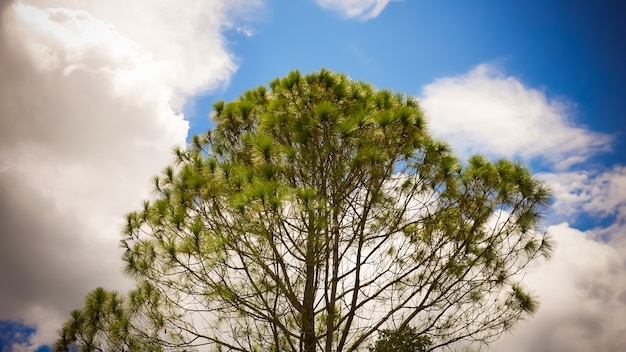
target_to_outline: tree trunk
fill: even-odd
[[[316,255],[315,251],[317,235],[313,223],[313,219],[310,219],[307,242],[306,255],[306,266],[305,273],[306,277],[303,301],[303,308],[301,313],[302,317],[302,330],[303,338],[301,346],[304,345],[303,352],[315,352],[316,348],[315,319],[314,305],[316,288],[315,281]]]

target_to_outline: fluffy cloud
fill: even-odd
[[[316,0],[319,5],[324,8],[335,11],[348,18],[357,18],[363,20],[368,20],[377,17],[384,9],[391,0]]]
[[[523,280],[540,299],[541,306],[537,315],[519,326],[492,346],[489,350],[512,352],[541,351],[605,351],[614,352],[621,351],[626,344],[626,323],[622,320],[626,313],[626,167],[618,165],[606,170],[580,170],[578,164],[589,159],[594,154],[611,148],[612,137],[577,126],[571,118],[573,106],[565,102],[548,98],[543,92],[527,87],[516,78],[505,76],[490,65],[481,65],[465,74],[455,77],[439,79],[424,87],[421,102],[430,118],[430,127],[438,135],[451,142],[452,146],[464,156],[473,153],[481,153],[496,157],[522,158],[529,162],[541,160],[553,171],[537,174],[554,189],[554,203],[549,217],[547,230],[559,244],[551,261],[538,263]],[[602,226],[585,231],[574,228],[565,221],[573,222],[580,217],[589,217]]]
[[[549,183],[555,193],[555,211],[560,214],[571,215],[581,210],[595,217],[617,216],[617,218],[626,221],[626,166],[617,165],[602,173],[594,173],[590,171],[552,173],[544,173],[539,176]]]
[[[130,285],[122,276],[118,242],[123,214],[139,205],[149,188],[149,179],[173,158],[170,151],[173,145],[185,143],[188,125],[180,111],[189,97],[223,85],[236,68],[221,33],[224,29],[237,27],[232,18],[242,18],[251,7],[247,1],[187,1],[183,7],[177,1],[124,1],[88,2],[67,0],[2,2],[0,30],[0,197],[0,320],[20,320],[39,329],[31,341],[33,348],[54,339],[56,330],[72,308],[80,304],[85,293],[99,285],[122,290]]]
[[[560,169],[564,169],[574,164],[584,161],[596,152],[609,149],[612,137],[574,125],[571,116],[573,108],[569,102],[549,98],[541,91],[524,86],[517,78],[504,75],[491,65],[480,65],[467,73],[456,77],[438,79],[423,88],[421,102],[430,119],[430,126],[434,132],[452,143],[456,149],[465,155],[478,152],[503,157],[520,157],[525,159],[540,158]]]
[[[510,352],[543,351],[557,352],[576,351],[587,352],[596,351],[619,352],[626,346],[626,322],[623,318],[626,314],[626,280],[625,255],[611,245],[596,241],[592,233],[585,233],[570,227],[567,222],[547,228],[559,245],[551,261],[537,266],[531,274],[527,275],[524,281],[540,299],[541,305],[538,314],[530,320],[522,323],[509,335],[504,337],[493,346],[493,350]]]
[[[549,173],[544,173],[537,175],[550,185],[554,192],[553,217],[559,219],[575,218],[583,214],[598,223],[608,225],[594,228],[589,231],[596,239],[609,243],[622,251],[626,263],[626,166],[617,165],[603,172],[595,171],[576,171]]]

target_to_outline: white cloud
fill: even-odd
[[[245,27],[237,27],[236,31],[241,34],[247,37],[251,37],[253,34],[251,30]]]
[[[552,208],[556,218],[575,218],[584,214],[601,223],[612,222],[606,227],[597,227],[591,232],[596,238],[610,243],[615,246],[624,248],[624,252],[626,256],[626,166],[617,165],[603,172],[593,171],[572,171],[566,172],[544,173],[537,175],[553,189],[554,195],[554,203]]]
[[[626,166],[615,165],[612,169],[600,173],[589,171],[579,171],[540,174],[539,176],[551,186],[554,192],[555,200],[554,208],[557,213],[568,215],[572,215],[582,210],[590,215],[599,217],[614,216],[626,220]]]
[[[226,29],[235,28],[234,20],[259,3],[244,1],[192,0],[182,6],[176,1],[162,0],[88,2],[69,0],[47,1],[33,0],[1,4],[0,39],[0,193],[0,313],[0,319],[16,319],[39,328],[32,344],[51,342],[70,309],[80,306],[85,293],[99,285],[114,289],[125,289],[130,283],[121,274],[119,234],[124,213],[137,207],[147,194],[150,178],[171,160],[171,146],[185,143],[188,125],[180,111],[189,97],[224,85],[236,68],[221,33]]]
[[[569,116],[572,112],[572,103],[547,97],[545,93],[535,89],[527,87],[517,78],[504,75],[493,66],[482,64],[465,74],[455,77],[438,79],[423,88],[421,103],[430,119],[430,127],[438,135],[450,142],[461,154],[480,153],[502,157],[540,158],[561,169],[584,161],[596,152],[609,149],[612,138],[604,134],[594,132],[574,124]]]
[[[321,7],[338,12],[343,16],[350,18],[357,18],[363,20],[368,20],[376,17],[383,11],[390,1],[391,0],[316,0]]]
[[[606,170],[572,167],[585,161],[595,154],[610,149],[613,137],[576,125],[571,117],[575,107],[572,103],[548,97],[544,92],[525,86],[519,79],[504,75],[491,65],[480,65],[466,74],[437,80],[423,88],[421,103],[430,120],[429,125],[435,134],[450,142],[455,150],[464,156],[474,153],[486,154],[492,157],[521,158],[528,162],[540,160],[553,170],[537,175],[554,189],[554,204],[548,221],[575,221],[581,216],[594,218],[600,224],[609,224],[584,232],[563,223],[547,227],[558,243],[553,260],[539,264],[523,280],[540,298],[541,306],[538,314],[493,345],[490,350],[513,352],[540,351],[605,351],[614,352],[621,351],[626,342],[626,275],[626,167],[618,165]]]
[[[533,272],[525,277],[524,281],[540,299],[541,305],[537,315],[516,327],[511,335],[507,335],[492,346],[492,350],[507,352],[545,351],[556,352],[576,351],[583,352],[601,351],[614,352],[622,351],[626,343],[626,322],[623,318],[626,314],[626,278],[625,255],[611,245],[593,240],[593,234],[581,232],[571,227],[566,223],[547,228],[559,244],[551,261],[536,266]]]

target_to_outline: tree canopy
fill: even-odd
[[[251,351],[365,351],[378,340],[383,348],[392,331],[409,332],[417,351],[433,350],[463,342],[489,343],[536,310],[538,302],[520,283],[529,262],[551,253],[551,241],[540,229],[541,216],[550,201],[550,190],[532,175],[524,164],[507,160],[491,161],[482,156],[473,156],[463,164],[452,152],[447,144],[429,135],[425,115],[415,98],[351,80],[346,76],[323,69],[304,76],[296,70],[266,86],[246,91],[233,102],[217,102],[211,115],[215,126],[204,134],[195,136],[188,147],[175,149],[175,162],[154,179],[155,195],[138,210],[127,215],[122,243],[127,274],[137,281],[137,289],[120,299],[125,308],[119,318],[97,324],[74,324],[94,318],[90,301],[64,325],[57,350],[113,341],[129,341],[122,350],[134,350],[136,344],[180,349],[207,346],[216,350]]]

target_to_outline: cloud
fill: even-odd
[[[553,189],[554,197],[553,211],[556,217],[565,218],[575,218],[584,214],[599,223],[611,222],[608,226],[594,228],[592,232],[596,238],[626,249],[626,166],[616,165],[609,169],[601,171],[587,171],[589,170],[548,173],[542,173],[537,175]]]
[[[319,6],[339,13],[346,18],[355,18],[363,20],[368,20],[376,17],[383,11],[390,1],[391,0],[316,0]]]
[[[245,27],[237,27],[236,29],[237,33],[239,33],[247,37],[251,37],[253,34],[251,30]]]
[[[605,170],[559,171],[542,173],[537,176],[551,186],[554,192],[553,213],[548,220],[565,219],[575,220],[581,217],[592,217],[599,225],[587,231],[581,231],[566,223],[550,226],[546,230],[556,239],[558,245],[555,255],[550,262],[537,265],[524,281],[540,298],[541,306],[537,315],[514,330],[512,335],[507,336],[493,346],[495,351],[519,352],[530,351],[578,351],[585,352],[598,351],[619,352],[626,344],[626,323],[623,319],[626,314],[626,166],[617,165]]]
[[[123,290],[131,285],[121,274],[119,234],[124,213],[137,207],[148,193],[150,177],[172,160],[171,147],[185,143],[189,124],[180,112],[190,97],[225,85],[236,68],[221,33],[236,26],[235,20],[245,17],[251,3],[244,1],[187,1],[183,7],[176,1],[127,1],[88,2],[67,0],[49,1],[34,0],[18,2],[3,1],[0,6],[0,151],[0,288],[0,320],[18,320],[38,329],[29,342],[35,348],[54,339],[58,328],[71,309],[81,306],[84,294],[97,286]]]
[[[441,78],[423,87],[421,103],[430,119],[430,127],[435,134],[450,142],[455,150],[465,157],[472,153],[486,154],[492,157],[520,158],[527,162],[542,161],[550,171],[538,174],[554,191],[553,209],[547,218],[547,230],[558,244],[552,261],[538,263],[523,281],[539,297],[541,304],[538,314],[529,320],[518,325],[514,331],[491,346],[489,350],[511,352],[544,351],[556,352],[565,351],[621,351],[626,343],[626,323],[623,319],[626,314],[626,166],[616,165],[608,169],[581,167],[581,163],[604,151],[610,150],[613,137],[578,125],[574,122],[575,104],[566,100],[550,98],[542,91],[526,86],[517,78],[505,75],[491,65],[480,65],[467,73],[455,77]],[[573,227],[568,223],[577,223],[580,218],[591,218],[595,224],[586,232]]]
[[[551,261],[537,266],[532,273],[526,276],[524,282],[540,297],[541,306],[536,316],[516,327],[511,334],[504,337],[492,346],[492,350],[511,352],[540,351],[561,352],[571,351],[588,352],[595,351],[620,352],[626,344],[626,322],[623,318],[626,314],[626,279],[625,254],[611,245],[594,240],[594,235],[571,228],[566,222],[558,225],[550,226],[548,230],[558,242],[558,247]]]
[[[576,125],[572,120],[573,104],[567,101],[551,98],[539,90],[527,87],[517,78],[504,75],[493,66],[482,64],[463,75],[439,79],[423,87],[421,99],[422,106],[430,118],[430,127],[438,135],[451,142],[454,148],[465,156],[472,153],[481,153],[501,157],[530,159],[538,158],[560,169],[565,169],[574,164],[581,163],[597,152],[609,150],[613,137]]]
[[[548,173],[538,175],[550,185],[555,193],[555,201],[554,208],[558,213],[568,215],[574,214],[582,210],[594,216],[603,217],[614,215],[626,221],[626,166],[617,165],[601,173],[591,171]]]

